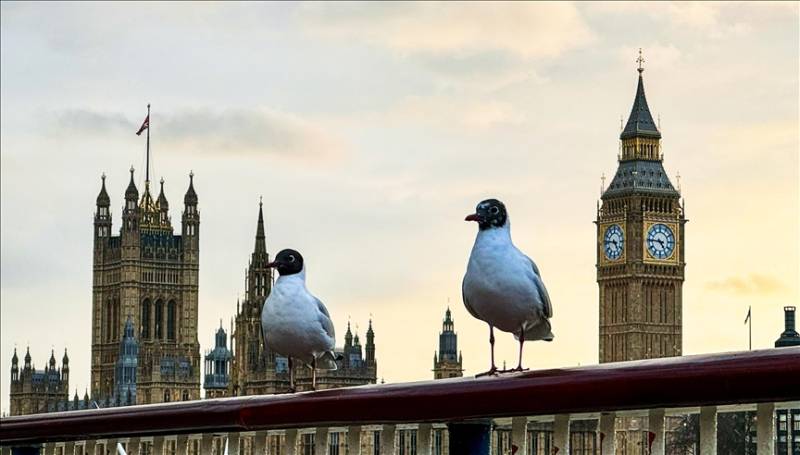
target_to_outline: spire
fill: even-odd
[[[345,346],[351,346],[353,337],[351,330],[350,323],[348,320],[347,329],[347,330],[345,334]]]
[[[12,358],[12,365],[14,365],[18,364],[18,359],[16,347],[15,346],[14,351]]]
[[[51,356],[49,360],[49,365],[51,369],[55,368],[56,364],[56,360],[54,354],[54,350],[55,349],[51,350]]]
[[[69,359],[67,354],[67,350],[65,347],[64,357],[63,355],[62,361],[62,365],[67,366],[69,362]]]
[[[157,204],[158,208],[162,211],[168,211],[169,205],[164,192],[164,181],[163,176],[160,180],[160,193],[157,200]]]
[[[193,186],[193,176],[195,175],[191,171],[189,175],[190,179],[190,183],[184,198],[184,203],[188,206],[193,205],[197,205],[198,198]]]
[[[31,360],[31,356],[29,350],[29,345],[26,349],[26,354],[24,358],[25,364],[26,366],[30,366]]]
[[[126,200],[130,200],[137,201],[139,195],[138,190],[134,182],[134,169],[131,165],[130,172],[130,181],[125,193]]]
[[[101,188],[100,192],[97,197],[96,204],[99,207],[108,207],[110,204],[110,199],[106,189],[105,183],[106,177],[105,172],[101,176],[101,182],[102,180]]]
[[[648,106],[644,90],[642,74],[644,70],[642,63],[644,63],[640,48],[639,57],[637,60],[638,66],[637,70],[639,74],[637,90],[629,118],[625,127],[620,136],[620,139],[638,137],[661,138],[661,135],[653,119]]]
[[[265,234],[263,214],[263,202],[260,197],[259,206],[259,211],[257,227],[256,239],[254,252],[257,254],[261,253],[266,255],[266,249]]]
[[[449,306],[448,305],[445,315],[445,322],[452,322],[451,313]]]

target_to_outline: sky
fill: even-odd
[[[746,311],[752,306],[753,348],[769,348],[783,329],[783,306],[800,303],[800,200],[798,148],[798,3],[298,3],[2,3],[0,7],[0,409],[7,413],[11,355],[29,345],[35,366],[43,368],[53,348],[59,361],[66,347],[70,356],[70,387],[82,396],[89,383],[92,279],[92,220],[101,174],[105,172],[116,231],[131,165],[142,190],[146,142],[135,134],[151,102],[151,172],[155,181],[163,176],[173,222],[179,221],[190,170],[194,172],[201,216],[199,322],[201,352],[211,348],[220,319],[227,330],[244,288],[244,272],[254,243],[259,197],[263,196],[269,253],[291,246],[304,254],[310,288],[330,309],[341,345],[348,320],[362,336],[371,317],[376,335],[378,376],[389,382],[429,379],[444,311],[452,308],[466,375],[486,370],[489,361],[487,325],[469,316],[461,301],[460,286],[477,227],[462,220],[482,198],[498,197],[509,207],[514,243],[537,262],[552,300],[554,343],[526,343],[525,365],[534,368],[595,364],[598,357],[598,290],[596,282],[596,208],[602,176],[615,173],[621,115],[627,119],[635,92],[638,49],[643,48],[646,94],[653,115],[660,118],[665,168],[676,186],[678,173],[687,213],[683,327],[685,354],[747,349]],[[517,345],[510,333],[498,336],[497,359],[515,365]]]

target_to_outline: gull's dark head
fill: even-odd
[[[277,254],[274,261],[267,264],[267,267],[275,267],[280,275],[285,276],[300,273],[303,269],[303,258],[301,254],[295,250],[291,249],[284,249]]]
[[[480,230],[503,227],[506,223],[508,218],[505,205],[500,201],[496,199],[488,199],[479,203],[476,208],[476,212],[467,216],[464,220],[477,222]]]

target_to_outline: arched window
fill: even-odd
[[[150,329],[151,307],[151,303],[149,299],[145,299],[142,304],[141,311],[141,320],[140,324],[142,333],[141,336],[142,339],[149,339],[150,335]]]
[[[176,306],[174,301],[169,301],[167,308],[167,340],[175,340],[175,320],[176,316],[175,312],[176,312],[175,306]]]
[[[163,323],[163,302],[160,300],[158,300],[155,305],[154,332],[154,337],[157,339],[163,339],[163,331],[162,327]]]
[[[189,399],[190,399],[188,390],[183,390],[182,395],[182,400],[185,401],[189,401]]]
[[[171,397],[169,389],[166,389],[164,392],[163,402],[169,402],[171,401]]]

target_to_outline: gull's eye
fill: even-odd
[[[499,213],[499,208],[495,206],[492,206],[489,211],[491,214],[495,215]]]
[[[293,255],[289,255],[289,262],[291,263],[295,262],[295,256]]]

